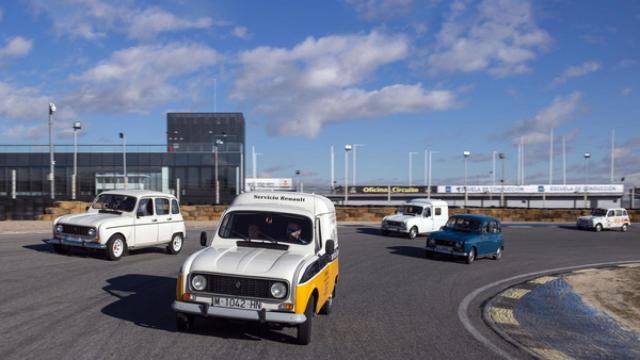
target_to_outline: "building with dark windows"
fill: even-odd
[[[242,189],[244,181],[244,155],[245,125],[242,113],[168,113],[167,118],[167,143],[155,145],[126,144],[126,180],[124,169],[123,147],[119,145],[77,145],[77,174],[75,182],[75,196],[77,200],[89,201],[102,191],[125,188],[125,181],[127,189],[147,189],[177,194],[182,204],[215,204],[217,199],[220,204],[229,203]],[[49,177],[49,149],[47,145],[0,145],[0,220],[30,218],[52,204]],[[73,165],[74,145],[55,145],[55,200],[72,200],[74,196]],[[216,195],[216,171],[218,182],[218,191]]]

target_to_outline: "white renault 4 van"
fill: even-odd
[[[205,248],[191,255],[183,264],[177,282],[176,301],[172,304],[176,314],[176,327],[180,331],[193,329],[195,318],[221,317],[273,323],[297,327],[297,339],[300,344],[308,344],[311,339],[311,325],[314,316],[319,313],[328,314],[332,308],[339,276],[338,253],[338,238],[335,209],[333,203],[325,197],[303,193],[252,192],[239,195],[221,217],[220,225],[208,246],[206,233],[201,234],[201,243]]]
[[[414,199],[399,207],[397,213],[383,218],[381,225],[381,231],[383,235],[387,235],[391,232],[407,234],[411,240],[420,234],[424,234],[439,230],[443,226],[447,223],[448,217],[448,206],[446,202],[442,200],[430,199]]]

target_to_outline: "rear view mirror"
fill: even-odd
[[[326,254],[331,255],[333,255],[335,251],[335,244],[334,240],[327,240],[325,245],[326,249]]]
[[[87,206],[85,207],[85,211],[87,211],[91,208],[88,206]]]
[[[207,245],[207,234],[204,230],[200,235],[200,242],[201,246],[206,247]]]

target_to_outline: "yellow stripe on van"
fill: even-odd
[[[315,289],[318,293],[317,305],[314,312],[318,313],[329,297],[334,290],[335,284],[339,271],[339,263],[337,258],[326,265],[321,271],[308,281],[296,287],[295,304],[295,314],[303,314],[306,308],[308,302]]]

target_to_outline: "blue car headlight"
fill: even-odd
[[[427,240],[427,246],[432,247],[434,247],[436,243],[436,242],[434,238],[429,237]]]
[[[463,250],[464,247],[464,243],[462,242],[455,242],[454,244],[454,248],[457,250]]]

